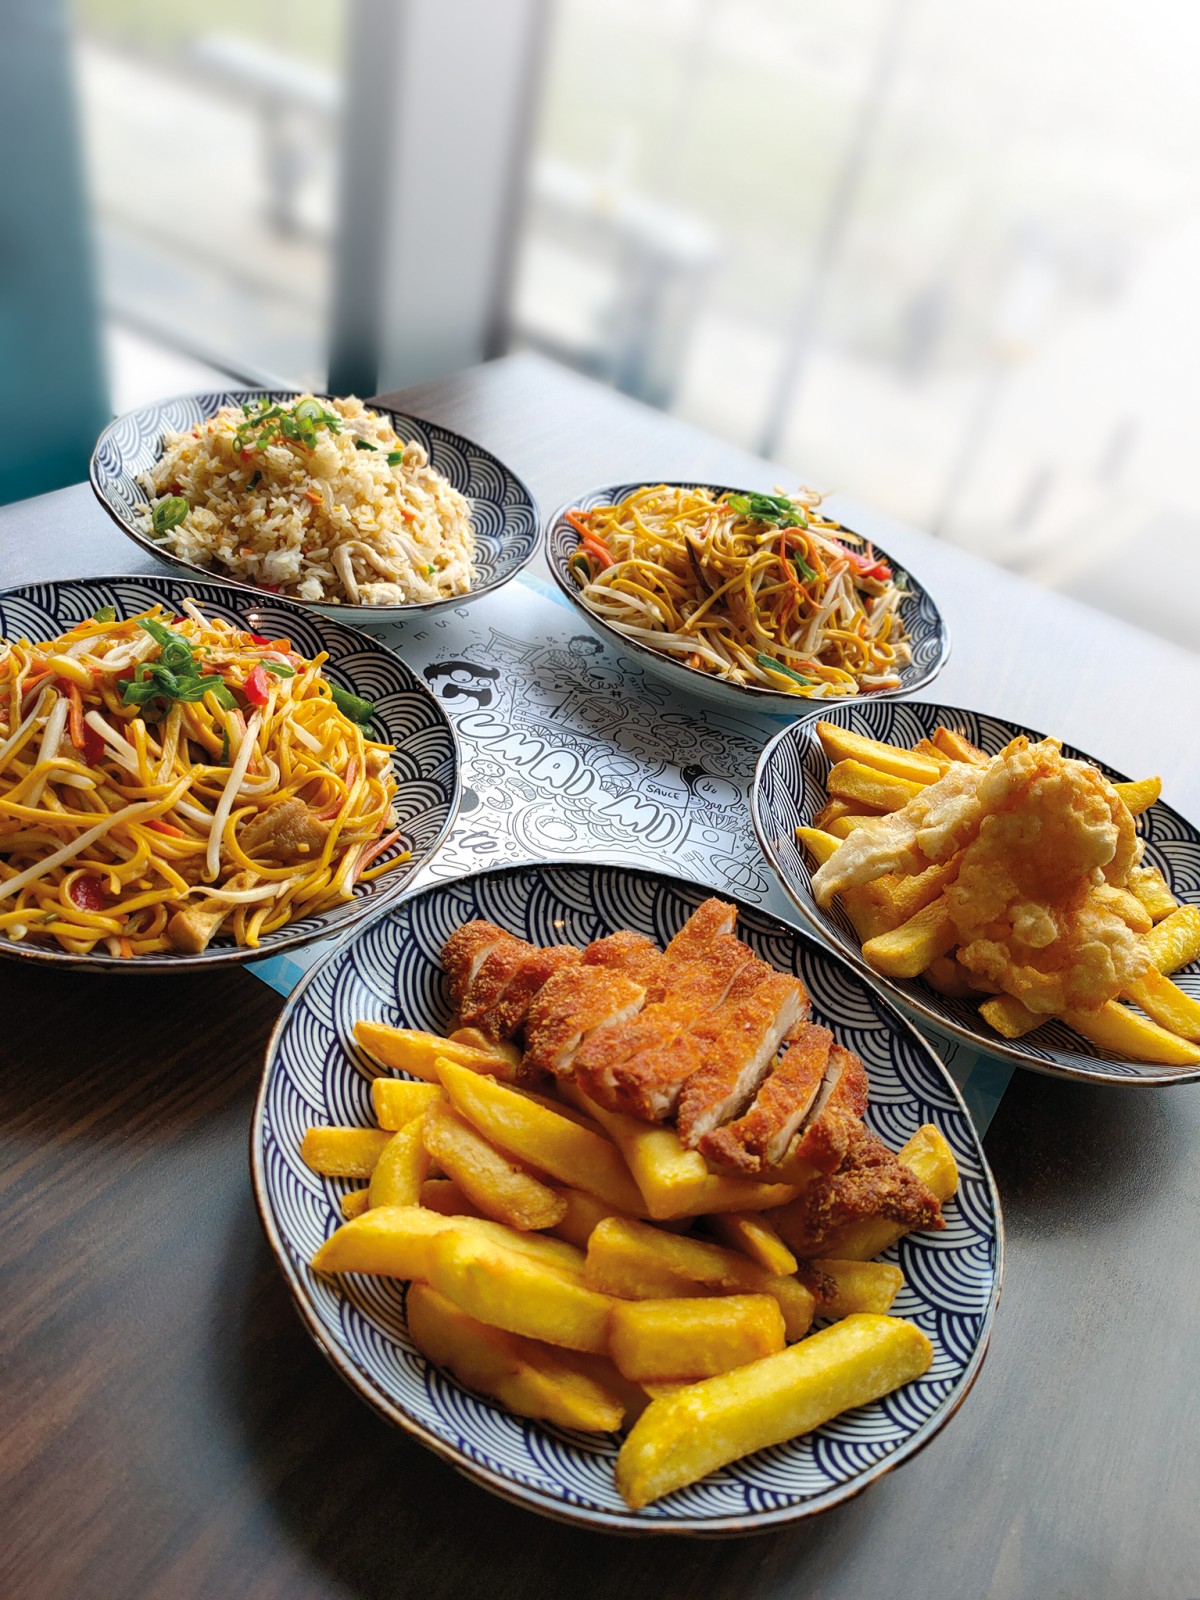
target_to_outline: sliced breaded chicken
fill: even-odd
[[[714,940],[732,935],[736,925],[737,913],[736,908],[716,898],[711,898],[701,903],[667,945],[665,954],[669,959],[691,961],[703,958]]]
[[[530,1003],[525,1022],[525,1065],[533,1070],[550,1072],[559,1077],[570,1077],[577,1052],[594,1031],[610,1023],[618,1025],[633,1017],[644,1003],[645,987],[620,973],[601,967],[580,966],[561,969],[543,985]]]
[[[483,920],[477,920],[460,925],[448,938],[441,952],[442,963],[447,973],[451,1003],[458,1009],[483,964],[494,949],[506,941],[521,943],[505,930],[494,924]],[[525,949],[532,950],[534,946],[526,945]]]
[[[763,1083],[749,1110],[736,1120],[713,1130],[701,1140],[701,1150],[708,1158],[746,1174],[756,1174],[765,1165],[774,1165],[783,1159],[794,1134],[814,1104],[821,1088],[832,1045],[832,1034],[819,1024],[803,1023],[795,1039]]]
[[[773,1064],[778,1047],[808,1016],[810,1007],[806,989],[798,979],[770,971],[745,999],[732,998],[692,1029],[693,1039],[701,1047],[703,1063],[684,1083],[678,1101],[678,1129],[681,1140],[690,1148],[699,1148],[702,1139],[724,1122],[738,1116],[753,1098]]]
[[[821,1086],[801,1131],[787,1150],[788,1157],[808,1161],[824,1174],[836,1171],[857,1138],[868,1102],[869,1085],[866,1068],[857,1054],[836,1043],[830,1050]]]
[[[800,1257],[820,1257],[827,1254],[826,1246],[846,1223],[870,1217],[885,1217],[911,1230],[941,1230],[945,1225],[938,1200],[926,1186],[874,1133],[859,1124],[842,1166],[836,1173],[816,1177],[793,1202],[771,1213],[772,1222],[791,1249]]]
[[[728,935],[710,941],[703,961],[667,961],[668,975],[662,983],[662,999],[646,1008],[628,1024],[598,1031],[580,1052],[574,1065],[580,1086],[602,1105],[650,1120],[661,1120],[673,1112],[681,1083],[701,1062],[686,1036],[693,1022],[720,1006],[746,966],[756,960],[746,946]]]
[[[502,940],[492,948],[478,969],[459,1005],[459,1014],[464,1025],[476,1027],[490,1038],[500,1041],[510,1039],[521,1026],[534,996],[557,970],[579,964],[580,952],[569,945],[541,950],[515,938]]]
[[[582,959],[584,965],[604,967],[621,973],[646,989],[648,1003],[660,999],[659,986],[666,973],[666,959],[661,950],[646,936],[627,930],[621,930],[613,934],[594,941],[585,948]]]

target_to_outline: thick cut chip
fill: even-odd
[[[420,1350],[464,1384],[495,1399],[515,1413],[581,1431],[606,1432],[620,1428],[627,1408],[622,1396],[572,1360],[571,1356],[549,1345],[480,1323],[426,1283],[414,1283],[408,1293],[406,1308],[409,1335]]]
[[[514,1069],[510,1055],[498,1052],[485,1052],[424,1031],[393,1027],[376,1022],[360,1021],[354,1027],[356,1041],[383,1065],[427,1081],[438,1082],[434,1064],[440,1056],[472,1071],[507,1080],[519,1075],[519,1069]]]
[[[657,1220],[700,1214],[695,1209],[710,1177],[706,1164],[699,1152],[685,1149],[673,1128],[647,1123],[626,1114],[599,1107],[574,1084],[565,1084],[562,1092],[598,1122],[619,1149],[639,1192],[638,1204],[621,1208],[636,1215],[644,1211]]]
[[[448,1178],[427,1178],[421,1187],[420,1206],[443,1215],[481,1217],[486,1215],[473,1204],[458,1184]]]
[[[423,1119],[425,1148],[442,1170],[484,1214],[525,1232],[552,1227],[563,1219],[567,1205],[556,1192],[527,1173],[494,1147],[470,1124],[447,1105],[434,1105]]]
[[[813,1430],[836,1415],[879,1398],[929,1370],[934,1352],[928,1338],[914,1324],[896,1318],[862,1315],[849,1317],[777,1354],[653,1400],[634,1425],[619,1454],[616,1469],[618,1489],[633,1511],[746,1455]]]
[[[838,834],[839,830],[836,825],[845,819],[868,816],[876,818],[880,815],[879,811],[855,802],[838,799],[829,799],[814,819],[813,825],[816,829]]]
[[[645,1299],[695,1294],[697,1284],[714,1291],[772,1295],[784,1315],[786,1336],[790,1341],[802,1337],[811,1324],[815,1304],[811,1291],[794,1276],[771,1274],[736,1251],[703,1240],[667,1233],[639,1221],[611,1218],[598,1225],[589,1240],[584,1280],[594,1288],[621,1298]]]
[[[1159,922],[1177,908],[1178,903],[1163,875],[1158,869],[1151,866],[1133,868],[1126,886],[1138,899],[1151,917],[1152,922]]]
[[[371,1177],[368,1203],[370,1207],[389,1205],[405,1206],[418,1204],[422,1185],[429,1171],[429,1155],[423,1136],[428,1118],[428,1113],[413,1120],[393,1134],[381,1152]]]
[[[617,1147],[607,1139],[538,1101],[448,1062],[440,1064],[440,1078],[457,1112],[491,1142],[562,1183],[586,1189],[618,1209],[635,1215],[643,1209],[642,1198]]]
[[[831,796],[848,801],[861,803],[883,812],[892,812],[902,808],[926,786],[880,772],[856,760],[842,760],[832,767],[827,777],[827,789]]]
[[[783,1276],[795,1274],[798,1264],[796,1258],[774,1228],[760,1216],[751,1214],[729,1213],[711,1218],[712,1230],[720,1241],[729,1247],[740,1251],[769,1273]]]
[[[605,1202],[583,1190],[558,1186],[555,1191],[566,1207],[564,1215],[550,1231],[581,1249],[586,1249],[592,1233],[600,1222],[613,1217],[629,1221],[627,1213],[616,1211]]]
[[[889,1310],[904,1281],[902,1270],[893,1265],[874,1261],[840,1260],[821,1258],[808,1263],[817,1295],[817,1311],[820,1316],[839,1319],[858,1313],[884,1314]]]
[[[380,1077],[373,1080],[371,1087],[373,1112],[381,1128],[397,1131],[422,1114],[436,1101],[445,1099],[444,1091],[435,1083],[405,1079]]]
[[[963,762],[974,765],[987,765],[989,759],[983,751],[968,740],[960,733],[939,725],[933,736],[933,745],[952,761]]]
[[[568,1348],[602,1354],[608,1351],[608,1319],[612,1301],[556,1267],[482,1237],[465,1223],[451,1221],[433,1238],[428,1250],[427,1281],[463,1310],[485,1324]]]
[[[582,1284],[585,1259],[583,1252],[560,1240],[533,1233],[523,1233],[487,1219],[442,1215],[417,1206],[401,1207],[389,1206],[370,1210],[336,1230],[313,1257],[313,1270],[329,1273],[354,1272],[405,1279],[428,1276],[429,1248],[433,1239],[450,1227],[468,1232],[486,1248],[522,1254]]]
[[[1126,997],[1138,1004],[1154,1022],[1185,1039],[1194,1042],[1200,1041],[1200,1003],[1165,976],[1153,968],[1126,989]]]
[[[980,1014],[1004,1038],[1016,1039],[1038,1027],[1049,1019],[1033,1012],[1014,996],[1003,994],[988,1000],[979,1006]]]
[[[342,1196],[340,1203],[340,1209],[344,1219],[349,1220],[361,1215],[370,1208],[369,1189],[363,1188],[350,1191]]]
[[[1162,973],[1168,975],[1190,965],[1200,957],[1200,905],[1185,905],[1172,912],[1152,929],[1144,938],[1144,946],[1151,962]]]
[[[863,945],[862,954],[870,965],[886,976],[900,978],[915,978],[939,956],[947,954],[958,942],[957,930],[946,906],[944,895],[937,898],[899,927],[872,939]]]
[[[610,1353],[617,1367],[627,1378],[640,1383],[670,1382],[710,1376],[740,1367],[783,1349],[785,1342],[784,1320],[776,1301],[768,1295],[748,1294],[727,1296],[614,1301],[610,1315],[609,1332]]]
[[[1117,782],[1113,787],[1132,815],[1138,815],[1145,811],[1157,801],[1161,794],[1161,778],[1156,776],[1133,782]]]
[[[797,838],[813,856],[818,863],[822,865],[834,854],[842,841],[833,834],[814,827],[797,826],[796,831]]]
[[[366,1179],[370,1177],[376,1163],[391,1137],[390,1133],[379,1129],[340,1127],[312,1127],[307,1130],[301,1144],[301,1157],[312,1170],[324,1176]]]
[[[834,723],[818,720],[814,728],[829,761],[853,760],[880,772],[925,786],[935,782],[941,777],[941,766],[936,762],[902,747],[864,737]]]
[[[1102,1048],[1131,1059],[1170,1065],[1189,1065],[1200,1063],[1200,1048],[1118,1002],[1110,1001],[1095,1011],[1068,1011],[1063,1019],[1076,1031]]]

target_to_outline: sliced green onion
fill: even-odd
[[[98,609],[93,615],[92,620],[99,623],[109,623],[116,621],[116,612],[114,607],[110,606],[106,606]]]
[[[290,678],[296,675],[295,669],[289,664],[264,660],[262,664],[265,670],[282,679]]]
[[[379,447],[374,443],[360,437],[356,437],[355,442],[355,449],[362,451],[377,451]]]
[[[804,557],[798,552],[792,551],[791,559],[798,573],[803,581],[810,581],[816,577],[816,573],[807,563]]]
[[[755,659],[760,666],[767,670],[774,671],[792,679],[799,685],[811,686],[811,681],[777,659],[759,651]]]
[[[401,464],[404,458],[404,451],[402,448],[389,451],[387,455],[387,463],[391,466],[395,466]]]
[[[324,420],[326,413],[324,408],[314,399],[307,399],[297,403],[292,414],[299,420],[310,420],[315,421]]]
[[[190,512],[190,505],[183,496],[171,496],[156,504],[152,514],[152,525],[155,532],[162,533],[168,532],[183,523]]]

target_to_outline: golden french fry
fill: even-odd
[[[820,1258],[812,1261],[810,1266],[820,1275],[823,1289],[833,1292],[817,1300],[817,1314],[831,1318],[840,1318],[859,1313],[883,1314],[888,1311],[904,1282],[903,1274],[898,1267],[882,1262]]]
[[[932,741],[935,747],[948,757],[951,761],[964,762],[974,765],[986,765],[989,759],[986,754],[962,735],[940,725],[935,731]]]
[[[1163,919],[1178,907],[1178,903],[1161,872],[1156,867],[1146,866],[1133,869],[1128,882],[1128,888],[1139,900],[1155,923]]]
[[[817,829],[833,833],[837,831],[832,825],[848,817],[870,815],[876,817],[881,813],[860,804],[831,797],[813,820],[813,826]]]
[[[627,1378],[640,1383],[670,1382],[711,1376],[758,1360],[783,1349],[785,1341],[784,1319],[776,1301],[769,1295],[749,1294],[696,1298],[675,1298],[612,1302],[608,1332],[610,1352],[615,1365]]]
[[[589,1240],[584,1279],[591,1287],[624,1299],[649,1299],[696,1295],[698,1285],[713,1291],[772,1295],[784,1316],[786,1337],[790,1340],[801,1338],[811,1325],[815,1300],[810,1290],[794,1276],[771,1274],[736,1251],[695,1238],[677,1236],[632,1219],[609,1218],[597,1226]]]
[[[881,820],[881,813],[860,813],[837,818],[829,822],[828,829],[830,835],[840,840],[846,839],[858,828]]]
[[[1150,932],[1153,925],[1153,919],[1140,899],[1126,888],[1105,884],[1092,889],[1092,895],[1122,920],[1132,931],[1143,934]]]
[[[369,1178],[382,1151],[390,1140],[391,1134],[380,1129],[340,1127],[312,1127],[307,1130],[301,1143],[300,1156],[312,1170],[322,1175],[364,1179]]]
[[[781,1276],[795,1275],[798,1265],[797,1259],[772,1226],[759,1215],[732,1212],[713,1216],[710,1225],[717,1238],[728,1247],[740,1251],[769,1273]]]
[[[381,1152],[370,1179],[368,1206],[373,1207],[386,1205],[413,1206],[419,1203],[421,1187],[429,1171],[429,1156],[423,1137],[428,1118],[428,1112],[414,1119],[393,1134]]]
[[[937,898],[899,927],[871,939],[863,945],[862,954],[871,966],[886,976],[900,978],[915,978],[939,956],[944,955],[958,943],[957,929],[946,907],[944,894]]]
[[[957,876],[962,857],[960,852],[944,863],[931,865],[919,874],[909,875],[887,873],[865,884],[848,888],[842,892],[842,901],[857,930],[859,916],[871,931],[862,936],[863,942],[899,928],[941,895],[943,891]]]
[[[546,1344],[481,1323],[429,1285],[415,1282],[407,1294],[406,1309],[409,1335],[422,1352],[464,1384],[494,1398],[515,1413],[583,1431],[608,1432],[621,1427],[626,1408],[620,1395],[596,1381],[594,1376],[573,1363],[570,1357]]]
[[[792,1175],[786,1163],[780,1170],[788,1173],[788,1181],[761,1181],[749,1178],[709,1174],[694,1200],[685,1208],[677,1212],[676,1216],[700,1216],[719,1212],[772,1210],[789,1202],[796,1197],[802,1183],[791,1181]],[[812,1169],[805,1163],[805,1178],[812,1176]]]
[[[563,1217],[550,1231],[585,1251],[591,1235],[598,1223],[610,1217],[626,1218],[627,1214],[615,1210],[605,1202],[583,1190],[566,1187],[556,1187],[555,1191],[563,1201],[566,1209]]]
[[[484,1073],[506,1080],[516,1075],[508,1056],[495,1052],[484,1052],[424,1031],[393,1027],[369,1021],[358,1021],[354,1027],[355,1038],[360,1045],[385,1066],[434,1083],[438,1082],[434,1064],[439,1057],[451,1060],[457,1065],[478,1073]]]
[[[381,1128],[397,1131],[422,1114],[436,1101],[445,1099],[444,1092],[438,1084],[407,1079],[379,1077],[373,1080],[371,1086],[373,1112]]]
[[[797,838],[816,860],[819,865],[829,860],[842,841],[832,834],[816,828],[797,826],[796,831]]]
[[[1132,815],[1138,815],[1145,811],[1159,799],[1161,792],[1161,778],[1156,776],[1132,782],[1117,782],[1113,787]]]
[[[842,906],[850,920],[859,941],[862,945],[890,931],[894,925],[880,908],[871,883],[857,885],[848,885],[841,893]]]
[[[603,1354],[608,1350],[608,1319],[612,1301],[552,1265],[479,1236],[466,1222],[442,1219],[447,1224],[429,1244],[427,1280],[458,1307],[481,1322],[556,1345]]]
[[[879,772],[924,786],[931,784],[941,776],[941,765],[905,748],[864,737],[829,721],[817,720],[815,731],[825,753],[832,763],[848,759]]]
[[[462,1045],[493,1057],[503,1057],[510,1065],[514,1072],[519,1075],[522,1067],[522,1051],[518,1046],[510,1042],[500,1042],[490,1039],[479,1029],[472,1027],[461,1027],[448,1036],[451,1043]]]
[[[877,811],[888,812],[899,810],[918,794],[925,785],[882,773],[858,761],[842,759],[831,768],[826,781],[827,790],[833,797],[874,807]]]
[[[620,1208],[636,1216],[646,1211],[655,1220],[701,1214],[694,1209],[709,1180],[708,1167],[698,1152],[685,1149],[673,1128],[655,1125],[598,1106],[572,1083],[562,1085],[563,1094],[596,1120],[618,1147],[637,1188],[637,1204]]]
[[[943,776],[951,764],[951,758],[937,747],[930,739],[923,738],[915,743],[912,748],[914,754],[923,756],[937,765]]]
[[[1144,939],[1144,944],[1150,959],[1161,973],[1169,974],[1188,966],[1200,957],[1200,906],[1188,904],[1180,907],[1158,923]]]
[[[635,1215],[643,1210],[642,1198],[618,1148],[606,1138],[540,1102],[448,1062],[439,1062],[439,1076],[456,1110],[489,1141],[562,1183],[588,1190],[618,1209]]]
[[[369,1208],[369,1189],[364,1188],[350,1191],[343,1195],[340,1202],[340,1209],[344,1219],[349,1220],[361,1215]]]
[[[926,1335],[911,1322],[889,1317],[856,1314],[776,1354],[653,1400],[632,1428],[617,1458],[617,1486],[633,1511],[744,1456],[812,1430],[839,1413],[879,1398],[929,1370],[934,1353]]]
[[[915,1173],[943,1204],[955,1193],[958,1185],[957,1164],[944,1135],[933,1125],[923,1125],[906,1143],[898,1153],[898,1159]],[[884,1217],[872,1217],[848,1223],[826,1243],[825,1252],[827,1259],[866,1261],[878,1256],[901,1238],[907,1230]],[[788,1214],[785,1208],[771,1219],[786,1241],[789,1233]]]
[[[1030,1010],[1016,997],[1006,994],[1001,994],[985,1001],[979,1007],[980,1015],[999,1033],[1006,1039],[1016,1039],[1033,1030],[1049,1019]]]
[[[1200,1063],[1200,1048],[1118,1002],[1110,1001],[1095,1011],[1072,1011],[1065,1013],[1063,1018],[1069,1026],[1100,1047],[1136,1060],[1168,1065],[1188,1065]]]
[[[459,1185],[449,1178],[427,1178],[421,1186],[419,1205],[429,1210],[448,1216],[484,1217],[484,1213],[471,1202]]]
[[[445,1173],[484,1214],[525,1232],[552,1227],[563,1219],[567,1206],[558,1194],[513,1163],[450,1106],[436,1103],[425,1115],[423,1133],[425,1148]]]
[[[356,1272],[404,1279],[428,1276],[429,1248],[433,1239],[449,1227],[468,1231],[486,1247],[525,1255],[582,1284],[585,1255],[566,1242],[536,1233],[522,1233],[488,1219],[443,1215],[415,1206],[401,1207],[390,1206],[369,1210],[336,1230],[313,1257],[313,1270],[329,1273]]]
[[[1154,1022],[1187,1040],[1200,1043],[1200,1003],[1165,976],[1153,968],[1125,990],[1125,997],[1137,1004]]]

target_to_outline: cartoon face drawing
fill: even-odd
[[[500,676],[500,669],[466,661],[452,660],[433,664],[425,668],[423,674],[432,689],[446,702],[471,701],[480,708],[490,705],[495,697],[495,685]]]

